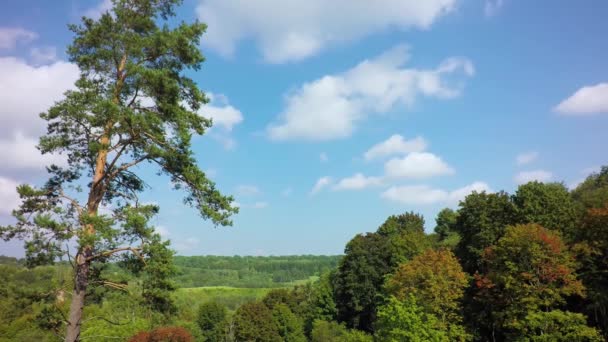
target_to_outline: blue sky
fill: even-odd
[[[608,2],[601,0],[574,1],[460,0],[296,1],[272,0],[186,0],[178,12],[178,19],[189,21],[197,19],[210,24],[201,46],[207,59],[200,71],[189,75],[214,99],[200,114],[213,118],[216,124],[206,136],[195,139],[194,146],[199,162],[224,193],[234,195],[241,208],[231,228],[216,228],[197,217],[195,212],[181,204],[181,193],[171,191],[167,179],[154,177],[153,170],[142,169],[152,188],[143,198],[162,207],[156,223],[181,255],[213,254],[341,254],[346,242],[357,233],[375,230],[387,216],[411,210],[423,213],[430,232],[438,209],[455,206],[471,190],[514,191],[519,183],[530,180],[561,181],[571,187],[592,171],[608,163],[605,147],[608,142],[608,50],[606,43]],[[36,116],[71,87],[78,70],[65,59],[65,48],[72,38],[65,24],[77,22],[81,15],[96,16],[109,7],[107,1],[77,1],[9,0],[0,4],[0,136],[0,153],[6,161],[0,168],[0,222],[10,222],[9,209],[16,204],[14,184],[38,181],[51,157],[41,158],[33,147],[44,126]],[[3,254],[22,255],[20,241],[0,244]]]

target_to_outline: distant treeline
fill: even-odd
[[[278,287],[288,285],[295,281],[308,279],[313,276],[318,276],[325,272],[336,268],[342,256],[325,256],[301,255],[298,256],[175,256],[174,263],[178,268],[178,273],[175,279],[179,287],[226,286],[253,288]]]

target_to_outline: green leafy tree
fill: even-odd
[[[303,342],[307,340],[304,334],[303,325],[301,319],[292,312],[286,304],[278,303],[272,309],[272,315],[282,341],[289,342]]]
[[[52,262],[65,253],[65,242],[76,239],[75,278],[66,336],[68,342],[79,340],[85,296],[90,283],[90,272],[92,263],[103,263],[125,253],[131,253],[142,265],[153,264],[151,260],[163,245],[153,238],[154,230],[147,222],[159,209],[153,205],[142,205],[137,198],[147,185],[138,172],[137,165],[155,165],[160,174],[168,175],[176,189],[184,189],[187,193],[185,203],[196,208],[202,217],[222,226],[230,224],[229,216],[238,211],[230,205],[232,198],[222,196],[195,161],[191,147],[191,136],[203,134],[212,123],[196,112],[208,100],[192,80],[183,74],[188,69],[198,70],[203,60],[198,41],[206,27],[202,23],[167,25],[159,25],[171,17],[180,0],[114,0],[111,12],[104,13],[98,20],[83,18],[82,24],[69,26],[75,37],[67,52],[70,60],[80,68],[80,75],[75,90],[66,92],[65,97],[40,116],[47,122],[47,133],[40,138],[39,148],[42,153],[63,153],[67,158],[67,167],[49,166],[50,179],[39,189],[24,184],[17,189],[23,203],[14,213],[18,223],[0,229],[3,239],[21,238],[25,240],[27,258],[30,265]],[[110,213],[99,213],[102,205],[113,208]]]
[[[453,232],[453,227],[457,220],[458,216],[457,212],[449,208],[444,208],[437,214],[436,221],[436,225],[433,231],[439,236],[440,240],[444,240],[448,238]]]
[[[461,238],[455,250],[457,256],[460,260],[465,271],[471,274],[475,273],[479,269],[481,262],[481,255],[486,248],[496,243],[504,233],[506,227],[517,223],[517,213],[516,208],[508,194],[503,192],[489,194],[484,192],[479,193],[474,192],[460,202],[460,207],[458,211],[458,217],[454,226],[454,230],[459,234]]]
[[[332,321],[314,320],[311,341],[314,342],[372,342],[372,336],[361,331],[348,329],[342,324]]]
[[[587,298],[575,307],[587,314],[591,322],[602,330],[604,338],[608,340],[608,293],[606,289],[608,285],[608,242],[608,166],[603,166],[600,171],[590,175],[572,191],[571,195],[577,205],[580,219],[574,239],[575,243],[573,249],[576,253],[579,263],[577,271],[587,290]]]
[[[235,313],[233,319],[233,328],[235,341],[240,342],[264,342],[283,341],[274,320],[272,311],[267,306],[260,302],[250,302],[239,307]]]
[[[561,183],[542,183],[534,181],[519,186],[513,198],[517,213],[519,223],[536,223],[546,228],[562,232],[563,236],[570,238],[573,236],[576,223],[576,206],[569,193],[567,188]]]
[[[438,328],[447,332],[451,326],[462,325],[462,313],[461,302],[464,295],[464,290],[468,284],[467,276],[463,271],[458,261],[450,250],[434,250],[430,249],[399,266],[393,275],[389,277],[385,286],[387,293],[401,300],[407,300],[411,294],[418,299],[425,312],[430,313],[438,319]]]
[[[519,336],[513,341],[530,342],[600,342],[604,340],[596,329],[587,326],[586,318],[583,314],[562,311],[558,310],[553,310],[546,312],[543,311],[530,313],[526,316],[523,322],[521,331],[517,332]]]
[[[422,215],[411,212],[407,212],[399,215],[393,215],[388,217],[386,221],[378,228],[377,233],[381,235],[386,236],[396,235],[402,232],[408,231],[413,232],[424,233],[424,219]]]
[[[417,342],[422,341],[445,342],[450,341],[445,331],[439,329],[438,321],[435,316],[425,311],[418,303],[414,295],[410,294],[403,302],[392,296],[389,297],[387,303],[379,308],[375,335],[379,341],[396,342]]]
[[[336,306],[338,313],[338,321],[345,322],[348,327],[372,332],[372,325],[375,319],[376,309],[378,302],[378,295],[384,282],[384,276],[392,271],[390,263],[391,258],[389,241],[383,236],[373,233],[369,233],[365,235],[357,235],[347,244],[344,257],[338,269],[334,285]]]
[[[215,342],[220,342],[224,340],[225,334],[225,324],[227,317],[227,309],[221,304],[211,301],[213,302],[205,302],[199,306],[197,317],[197,323],[201,330],[206,341]]]
[[[482,255],[483,264],[482,273],[474,275],[477,292],[476,298],[491,308],[488,317],[494,330],[493,335],[498,335],[516,337],[521,329],[527,314],[534,312],[551,310],[565,303],[565,299],[570,296],[582,296],[583,286],[574,273],[574,260],[558,234],[535,224],[528,224],[508,227],[505,234],[495,245],[486,249]]]
[[[424,233],[424,221],[423,216],[409,212],[402,215],[389,217],[378,229],[376,233],[359,234],[348,243],[345,249],[345,254],[338,268],[334,282],[334,295],[339,321],[346,323],[347,327],[359,329],[368,332],[373,331],[376,309],[380,301],[380,296],[386,275],[393,272],[399,264],[412,258],[427,249],[431,247],[431,241]]]

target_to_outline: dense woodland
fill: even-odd
[[[453,209],[444,209],[436,216],[434,233],[426,234],[424,217],[411,211],[389,217],[378,227],[356,227],[373,232],[356,235],[346,244],[342,257],[177,257],[150,222],[160,207],[141,202],[139,196],[147,187],[140,167],[151,168],[185,194],[184,203],[217,226],[232,225],[231,216],[239,212],[233,198],[222,194],[199,166],[191,147],[191,137],[204,134],[213,123],[196,112],[208,99],[186,72],[197,72],[204,59],[199,47],[205,24],[172,22],[179,0],[115,0],[113,9],[96,20],[84,17],[80,24],[69,26],[75,37],[66,54],[81,72],[74,89],[40,116],[48,127],[37,148],[43,153],[62,154],[68,159],[66,166],[48,165],[49,178],[39,184],[18,186],[21,204],[13,213],[16,223],[0,227],[3,240],[22,239],[25,245],[25,260],[3,258],[0,273],[0,341],[368,341],[604,341],[608,336],[608,165],[571,190],[560,183],[531,182],[519,186],[514,193],[471,193]]]
[[[129,285],[122,289],[100,286],[89,290],[81,339],[99,340],[128,339],[133,336],[132,341],[152,341],[155,335],[165,336],[168,341],[276,341],[604,341],[608,335],[608,295],[608,166],[593,174],[571,192],[562,184],[533,182],[520,186],[515,193],[473,193],[460,203],[457,210],[445,209],[438,214],[433,234],[425,234],[423,217],[412,212],[390,217],[373,232],[357,235],[347,244],[343,256],[235,257],[175,257],[171,282],[176,291],[167,298],[173,305],[170,310],[154,307],[143,294],[144,277],[124,271],[119,264],[105,264],[98,278]],[[65,312],[68,307],[72,268],[66,263],[27,269],[24,260],[2,257],[0,340],[57,340],[63,333]],[[189,289],[180,289],[175,285],[189,286],[198,270],[210,276],[209,282],[221,281],[222,277],[215,279],[210,275],[243,271],[239,286],[259,286],[275,278],[270,287],[246,294],[238,289],[224,289],[240,299],[230,301],[220,295],[199,297]],[[282,278],[292,271],[299,275],[288,279]],[[297,279],[304,280],[301,284],[285,283]]]

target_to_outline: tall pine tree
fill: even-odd
[[[74,89],[41,116],[48,123],[47,132],[40,140],[39,148],[42,153],[61,153],[67,156],[67,166],[49,165],[50,179],[38,189],[25,184],[17,188],[23,203],[14,213],[18,223],[0,228],[0,234],[5,240],[18,238],[26,240],[26,253],[30,265],[52,262],[66,253],[69,241],[76,241],[76,252],[73,256],[74,285],[65,341],[79,341],[85,297],[95,266],[123,256],[141,267],[155,267],[150,273],[147,297],[157,304],[162,304],[162,290],[171,286],[161,278],[168,270],[161,264],[167,260],[166,245],[147,222],[158,210],[158,206],[141,204],[137,197],[146,187],[141,171],[143,165],[153,166],[159,174],[168,175],[175,189],[182,189],[186,191],[185,203],[197,209],[203,219],[209,219],[217,225],[231,225],[230,216],[238,210],[231,206],[232,198],[223,196],[196,163],[191,148],[192,135],[202,135],[212,122],[196,113],[207,100],[204,94],[184,72],[189,69],[198,70],[204,59],[199,49],[199,40],[205,29],[204,23],[174,23],[169,21],[181,0],[113,0],[113,8],[98,19],[83,18],[81,24],[69,26],[75,37],[68,49],[69,60],[80,68],[80,76]],[[112,210],[99,212],[103,206]]]

